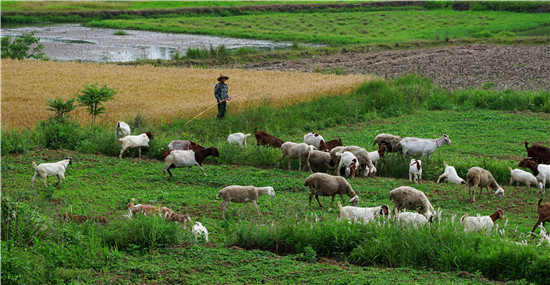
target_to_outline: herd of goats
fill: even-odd
[[[305,184],[310,190],[309,206],[314,196],[321,208],[320,196],[332,196],[331,208],[337,193],[345,204],[343,194],[349,195],[351,206],[344,206],[338,201],[340,219],[344,219],[367,223],[381,216],[388,216],[390,212],[387,204],[376,207],[356,207],[360,199],[344,176],[371,176],[377,173],[376,165],[385,152],[397,152],[402,154],[405,160],[410,156],[428,157],[444,144],[451,145],[451,139],[445,134],[436,139],[425,139],[414,137],[402,137],[384,133],[376,136],[372,146],[378,145],[378,150],[371,152],[357,146],[343,146],[341,140],[325,141],[321,135],[311,132],[304,135],[304,143],[286,142],[256,127],[255,134],[258,145],[280,148],[282,154],[276,167],[288,156],[288,169],[291,169],[290,159],[299,159],[299,171],[302,170],[302,159],[312,174],[305,179]],[[397,221],[417,227],[432,221],[436,214],[433,207],[424,193],[412,187],[402,186],[391,191],[389,196],[394,205],[393,214]],[[544,193],[546,182],[550,182],[550,148],[537,144],[530,146],[525,142],[528,157],[519,163],[519,167],[528,168],[532,173],[517,169],[510,169],[511,181],[537,187],[537,193]],[[165,162],[164,176],[167,172],[172,176],[170,169],[188,167],[187,174],[192,166],[198,166],[206,177],[202,164],[208,156],[218,157],[220,152],[214,147],[206,148],[191,141],[175,140],[168,145],[168,151],[162,150]],[[468,170],[466,181],[459,177],[454,167],[446,164],[444,172],[436,182],[445,181],[460,184],[468,184],[470,201],[475,202],[475,189],[480,188],[480,197],[483,188],[491,189],[498,198],[504,198],[504,189],[498,184],[489,171],[479,167],[473,167]],[[222,198],[222,215],[224,219],[229,202],[244,203],[243,212],[250,201],[259,213],[256,201],[261,194],[276,195],[273,187],[262,187],[233,185],[222,188],[217,196]],[[149,141],[153,136],[152,131],[136,135],[130,135],[130,128],[125,122],[118,122],[115,136],[122,144],[119,159],[127,148],[137,148],[141,158],[141,147],[149,147]],[[38,165],[32,161],[35,172],[30,184],[34,188],[35,179],[41,178],[45,187],[47,176],[58,176],[58,184],[64,180],[66,168],[71,164],[71,157],[67,158],[55,163],[45,163]],[[181,222],[187,225],[190,221],[189,216],[177,214],[168,208],[141,204],[135,205],[134,198],[128,206],[129,217],[137,213],[148,215],[158,214],[170,221]],[[493,214],[486,216],[471,216],[465,215],[460,219],[465,231],[489,231],[497,219],[503,219],[503,212],[498,208]],[[409,162],[409,179],[415,183],[422,179],[422,161],[414,158]],[[542,197],[537,206],[539,217],[532,231],[550,220],[550,203],[541,204]],[[251,134],[235,133],[228,136],[227,142],[246,148],[246,139]],[[89,219],[103,223],[108,221],[103,217],[90,217],[63,213],[63,218],[74,221],[83,221]],[[204,237],[208,242],[208,230],[199,222],[195,222],[192,231],[196,237]],[[334,170],[334,175],[325,173]]]

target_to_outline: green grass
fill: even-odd
[[[429,11],[383,11],[379,12],[299,13],[274,13],[270,14],[222,17],[179,17],[148,19],[92,21],[89,25],[95,27],[149,30],[180,33],[203,34],[244,38],[267,39],[281,41],[292,41],[336,45],[361,44],[396,43],[419,41],[445,40],[479,37],[481,32],[486,38],[490,35],[498,36],[501,31],[512,32],[505,36],[514,36],[513,32],[538,29],[550,23],[547,13],[533,14],[487,11],[482,12],[442,10],[431,10]]]

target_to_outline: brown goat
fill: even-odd
[[[531,158],[532,158],[532,160],[538,163],[542,163],[545,164],[550,163],[550,148],[541,145],[535,144],[530,147],[529,148],[528,143],[529,142],[525,141],[525,147],[527,151],[527,156]]]
[[[532,233],[534,233],[537,227],[542,223],[543,228],[545,226],[545,222],[550,222],[550,203],[546,203],[541,205],[543,198],[541,198],[538,202],[537,209],[539,217],[537,222],[536,223],[533,228]]]
[[[258,131],[256,126],[255,128],[255,135],[257,142],[257,146],[264,145],[271,146],[273,147],[280,148],[284,141],[264,131]]]
[[[339,146],[343,146],[343,144],[341,139],[337,139],[339,140],[332,140],[325,143],[326,144],[326,148],[330,151],[331,150],[335,147]]]
[[[186,215],[181,215],[172,211],[172,210],[166,207],[161,207],[150,205],[146,205],[140,204],[134,206],[135,198],[131,198],[131,203],[128,204],[128,208],[133,214],[138,213],[142,213],[145,215],[150,216],[154,214],[157,214],[171,222],[181,222],[186,226],[192,220]]]

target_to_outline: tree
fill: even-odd
[[[8,35],[1,38],[1,58],[6,58],[17,59],[21,60],[26,58],[41,59],[48,59],[42,51],[44,45],[39,42],[41,38],[34,37],[35,30],[27,33],[23,32],[20,36],[11,41],[11,39]],[[29,51],[34,44],[34,46],[31,53]]]
[[[74,100],[75,102],[76,98],[69,99],[69,100],[65,102],[63,98],[58,97],[55,99],[47,99],[47,103],[48,107],[47,110],[50,110],[55,112],[55,118],[60,119],[62,119],[64,114],[66,114],[73,110],[76,106],[74,104]]]
[[[103,107],[103,102],[115,99],[113,97],[117,92],[115,89],[109,88],[105,85],[99,89],[97,84],[83,84],[84,89],[78,91],[81,92],[76,94],[78,103],[79,102],[79,106],[85,106],[88,112],[88,113],[92,115],[92,126],[95,122],[95,118],[106,111],[105,107]]]

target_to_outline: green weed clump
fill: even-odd
[[[519,280],[523,279],[541,284],[550,282],[550,278],[546,272],[549,268],[550,255],[545,244],[541,249],[534,245],[519,245],[500,238],[496,228],[488,236],[484,233],[465,233],[454,217],[450,220],[439,220],[430,226],[421,227],[417,229],[407,226],[402,226],[390,220],[383,220],[365,225],[343,221],[303,221],[288,219],[274,225],[263,225],[242,223],[237,227],[232,244],[248,248],[256,248],[282,254],[292,254],[299,253],[303,256],[320,256],[344,259],[362,266],[377,266],[427,268],[443,271],[457,271],[480,272],[486,277],[499,280]]]

